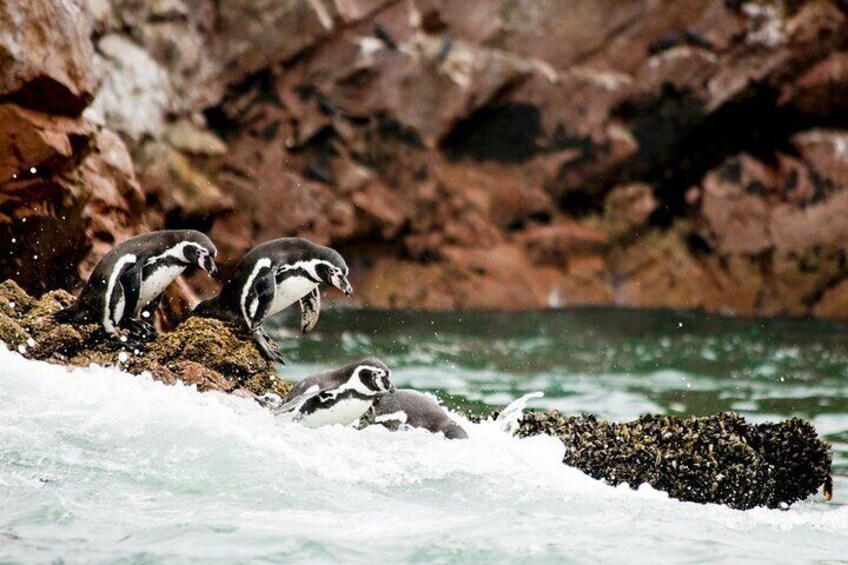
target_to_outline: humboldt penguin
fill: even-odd
[[[75,302],[67,308],[56,313],[54,318],[61,323],[99,323],[108,335],[119,338],[133,348],[143,348],[137,340],[148,341],[156,337],[156,333],[152,325],[138,318],[143,308],[160,296],[167,286],[189,266],[197,266],[213,276],[218,272],[214,260],[218,252],[210,239],[202,233],[194,230],[163,230],[143,234],[129,239],[117,245],[101,258]],[[124,329],[128,335],[122,335]]]
[[[281,405],[271,410],[277,415],[290,412],[294,414],[294,420],[310,427],[317,427],[336,424],[350,425],[358,422],[371,406],[376,395],[395,390],[390,380],[390,370],[381,360],[374,358],[368,358],[336,369],[310,376],[296,383],[289,392]]]
[[[271,316],[299,301],[301,312],[301,329],[304,334],[310,331],[317,325],[320,309],[320,284],[324,283],[336,288],[349,297],[353,291],[348,279],[348,267],[341,255],[336,251],[301,238],[281,238],[264,243],[250,250],[237,265],[233,275],[225,284],[219,295],[203,302],[195,309],[194,314],[199,316],[218,319],[243,326],[253,337],[260,352],[269,360],[284,363],[282,355],[261,326]]]

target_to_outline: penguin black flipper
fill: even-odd
[[[317,324],[320,312],[320,288],[316,286],[310,293],[300,299],[301,315],[301,329],[302,333],[306,334],[312,331]]]
[[[119,327],[128,331],[133,338],[143,342],[151,341],[156,338],[156,332],[150,324],[137,320],[133,316],[138,309],[138,305],[140,296],[143,277],[143,269],[140,263],[136,262],[132,267],[126,269],[119,279],[120,286],[123,291],[125,305],[122,319],[118,323]]]
[[[277,346],[268,336],[261,327],[269,312],[276,296],[276,279],[274,271],[270,266],[260,266],[250,286],[245,292],[242,307],[245,320],[252,333],[255,343],[262,354],[269,360],[283,364],[285,363],[284,359]]]
[[[242,296],[241,308],[244,319],[249,329],[254,332],[264,321],[267,316],[276,295],[276,285],[274,272],[270,267],[270,261],[268,265],[259,265],[252,281]]]
[[[308,390],[301,394],[277,407],[273,408],[272,412],[275,416],[284,413],[294,410],[312,398],[319,395],[324,391],[317,386],[313,386]]]

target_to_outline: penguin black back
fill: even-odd
[[[464,439],[468,437],[464,429],[450,418],[446,411],[438,402],[428,395],[411,389],[401,389],[394,392],[379,395],[374,402],[375,422],[391,430],[398,430],[403,425],[415,428],[423,428],[435,433],[442,433],[449,439]]]

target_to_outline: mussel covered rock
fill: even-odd
[[[775,423],[751,424],[738,414],[729,412],[703,417],[683,417],[647,415],[631,422],[611,423],[589,415],[566,417],[554,410],[550,412],[531,412],[524,416],[517,434],[522,437],[545,433],[559,438],[566,446],[563,462],[612,485],[626,483],[635,488],[645,483],[678,499],[703,503],[718,503],[739,509],[761,506],[783,508],[816,492],[820,485],[829,485],[832,459],[829,445],[819,438],[814,427],[809,422],[796,418]]]

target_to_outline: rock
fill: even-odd
[[[614,238],[626,237],[636,232],[647,223],[652,213],[656,210],[658,205],[651,186],[644,183],[635,183],[616,187],[611,190],[604,203],[604,209],[603,228]]]
[[[273,372],[272,365],[262,357],[251,341],[243,340],[236,336],[233,330],[220,321],[196,317],[191,317],[178,327],[175,331],[162,335],[150,349],[150,354],[164,365],[179,359],[193,361],[236,380],[249,378],[258,373]]]
[[[14,319],[4,313],[0,313],[0,342],[4,343],[9,350],[26,350],[31,339],[30,334]]]
[[[144,49],[123,35],[111,34],[99,39],[97,46],[99,54],[96,60],[97,73],[102,77],[103,84],[91,106],[86,109],[85,116],[95,123],[104,124],[137,140],[146,135],[158,138],[164,134],[166,115],[172,108],[171,87],[167,73]]]
[[[9,105],[0,105],[0,122],[9,127],[0,127],[0,217],[0,238],[11,243],[8,254],[0,264],[0,276],[13,277],[29,289],[41,290],[63,286],[71,287],[93,266],[92,262],[106,251],[98,243],[110,245],[146,225],[140,215],[143,205],[143,197],[136,181],[131,160],[122,141],[108,130],[101,130],[81,120],[62,116],[52,116]],[[94,257],[89,255],[94,246]]]
[[[98,85],[92,64],[94,53],[90,38],[91,23],[78,0],[59,2],[47,0],[33,0],[28,2],[8,1],[0,4],[0,59],[3,71],[0,75],[0,99],[39,111],[77,117],[93,98]]]
[[[139,168],[143,171],[141,175],[148,195],[154,197],[165,214],[174,215],[178,214],[184,218],[211,217],[233,209],[235,204],[231,195],[227,194],[203,171],[184,154],[171,148],[165,144],[152,142],[145,145],[139,150],[137,161]]]
[[[227,145],[216,135],[209,131],[198,127],[186,120],[177,123],[168,125],[165,132],[165,139],[173,148],[194,155],[221,156],[227,152]]]
[[[62,171],[69,165],[78,153],[86,149],[94,134],[94,128],[90,125],[75,119],[62,116],[52,116],[23,108],[13,104],[2,104],[0,108],[0,182],[5,186],[4,193],[12,195],[17,191],[12,189],[12,185],[24,187],[48,174]]]
[[[35,305],[36,301],[23,290],[17,283],[10,279],[7,279],[0,284],[0,312],[12,318],[19,318],[25,314]]]
[[[529,256],[534,263],[540,265],[565,265],[572,255],[595,254],[606,250],[609,243],[609,237],[604,232],[573,222],[561,222],[557,225],[543,226],[527,229],[523,234],[523,242]]]
[[[559,438],[566,446],[563,462],[611,485],[626,483],[634,489],[645,483],[678,499],[693,502],[722,504],[742,510],[760,506],[782,508],[816,493],[819,487],[829,481],[832,463],[831,446],[820,439],[811,423],[795,418],[776,423],[748,424],[740,415],[730,412],[704,417],[679,418],[646,415],[632,422],[610,423],[590,415],[566,417],[553,410],[549,413],[532,412],[525,415],[517,434],[521,437],[545,433]]]
[[[730,312],[811,314],[847,274],[834,267],[843,251],[841,131],[816,129],[844,113],[846,10],[843,2],[638,2],[624,7],[610,0],[574,3],[485,0],[466,5],[438,0],[250,1],[233,4],[199,0],[46,2],[9,0],[0,10],[0,59],[7,71],[0,85],[0,241],[12,241],[11,254],[0,257],[0,278],[13,276],[31,292],[74,287],[113,243],[147,229],[200,226],[218,242],[223,275],[257,242],[286,235],[306,236],[356,257],[362,283],[383,285],[355,299],[382,305],[433,307],[549,307],[574,304],[693,305]],[[381,283],[376,264],[386,273],[431,277],[437,285]],[[208,280],[189,281],[193,292],[214,290]],[[509,263],[483,256],[503,251]]]
[[[704,237],[711,241],[719,253],[756,255],[769,249],[771,245],[768,194],[775,183],[771,172],[759,162],[748,156],[743,155],[727,160],[718,170],[708,173],[704,180],[701,202],[701,213],[707,227]]]
[[[118,366],[134,374],[149,373],[156,379],[172,384],[178,381],[197,386],[200,391],[213,390],[229,392],[239,389],[258,395],[271,391],[284,395],[291,385],[276,376],[272,365],[259,354],[251,340],[243,339],[219,321],[200,318],[191,318],[171,333],[161,334],[142,355],[121,355],[117,343],[112,340],[103,340],[102,332],[97,325],[74,326],[56,323],[52,315],[75,300],[65,291],[52,291],[34,300],[13,281],[8,280],[0,284],[0,340],[8,347],[19,351],[28,357],[66,365],[87,366],[92,363],[105,366]]]
[[[833,54],[811,67],[796,80],[782,86],[780,103],[787,106],[798,108],[809,115],[826,117],[837,111],[845,108],[845,101],[848,97],[848,52],[841,51]]]

